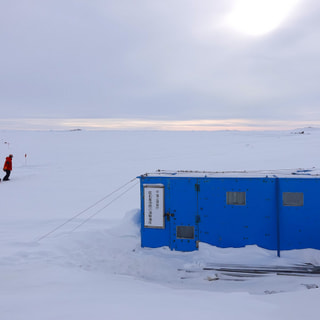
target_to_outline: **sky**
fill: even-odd
[[[200,120],[223,121],[232,119],[261,125],[275,122],[320,125],[320,95],[318,81],[320,77],[320,2],[315,0],[218,0],[214,1],[178,0],[171,1],[137,0],[45,0],[2,0],[0,16],[0,97],[1,119],[139,119],[161,121],[196,121]]]

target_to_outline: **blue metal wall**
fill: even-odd
[[[281,250],[311,248],[320,249],[320,198],[319,194],[320,188],[320,180],[316,178],[315,179],[309,178],[303,179],[299,178],[295,179],[285,178],[279,178],[279,193],[288,192],[304,192],[304,205],[299,207],[288,207],[284,206],[280,202],[279,211],[280,246]]]
[[[281,178],[273,177],[269,178],[203,177],[155,176],[141,176],[141,211],[143,217],[144,213],[143,189],[145,184],[164,184],[165,227],[161,229],[145,228],[142,218],[141,233],[141,247],[155,247],[168,246],[173,250],[188,251],[197,249],[198,241],[221,247],[242,247],[248,245],[255,245],[272,250],[282,250],[308,248],[320,249],[320,203],[318,199],[319,179],[315,178]],[[304,200],[303,206],[283,206],[282,192],[303,192]],[[246,196],[245,205],[227,205],[226,192],[240,192],[245,192]],[[178,239],[177,234],[177,226],[194,226],[194,239]]]

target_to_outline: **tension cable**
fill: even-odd
[[[38,242],[47,237],[59,229],[72,221],[83,214],[97,205],[111,196],[125,187],[137,179],[135,178],[129,181],[110,193],[105,196],[101,199],[96,202],[80,212],[76,214],[67,220],[63,223],[56,227],[54,229],[40,237],[37,241]],[[138,182],[132,186],[124,192],[114,199],[93,215],[91,216],[78,226],[74,229],[71,231],[73,231],[89,220],[95,215],[97,214],[112,203],[134,187],[138,184]]]

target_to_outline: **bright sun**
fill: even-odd
[[[300,0],[235,0],[235,5],[231,13],[227,17],[227,24],[237,31],[248,35],[257,36],[263,35],[272,31],[279,27],[281,24],[290,14],[299,1]]]

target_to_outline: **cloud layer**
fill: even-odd
[[[320,23],[319,19],[320,3],[314,0],[301,1],[289,17],[275,31],[259,37],[246,36],[228,28],[223,21],[235,5],[233,0],[204,1],[178,0],[173,1],[119,0],[115,1],[103,0],[46,0],[13,0],[2,4],[0,24],[1,57],[0,62],[0,104],[3,118],[27,117],[32,118],[128,118],[189,119],[218,119],[237,118],[275,120],[320,120],[319,98],[320,54]]]

